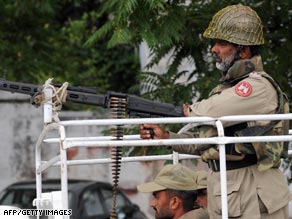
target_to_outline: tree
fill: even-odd
[[[108,18],[107,14],[100,15],[97,10],[100,6],[99,1],[89,1],[79,0],[69,1],[65,0],[57,1],[45,0],[41,1],[35,0],[26,1],[18,0],[13,1],[1,1],[0,6],[0,15],[1,19],[0,30],[0,71],[6,73],[7,79],[20,81],[30,83],[44,83],[48,78],[53,77],[55,82],[61,83],[67,81],[72,85],[96,87],[98,93],[102,93],[109,89],[117,91],[137,93],[137,91],[129,89],[137,83],[137,73],[140,69],[138,57],[133,46],[129,45],[121,45],[111,49],[106,48],[106,40],[101,41],[93,45],[89,48],[85,48],[84,44],[90,35],[98,28],[106,22]]]

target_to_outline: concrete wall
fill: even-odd
[[[39,133],[43,126],[41,118],[42,114],[41,110],[35,108],[29,104],[29,99],[25,96],[15,94],[11,94],[6,92],[1,92],[0,95],[1,100],[0,105],[0,135],[1,161],[0,169],[1,167],[0,190],[12,182],[14,182],[23,179],[34,177],[34,144],[37,138],[37,133]]]

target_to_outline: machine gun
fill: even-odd
[[[146,99],[133,95],[110,91],[105,94],[96,94],[96,90],[84,87],[74,87],[66,86],[66,96],[65,94],[66,101],[83,104],[93,105],[111,109],[112,117],[119,119],[123,118],[127,115],[131,117],[149,118],[154,117],[183,117],[183,110],[182,106],[177,106],[166,103],[161,103]],[[14,93],[20,93],[30,95],[32,104],[37,106],[41,104],[43,100],[43,90],[44,86],[40,86],[36,85],[10,81],[4,79],[0,79],[0,90],[2,90]],[[113,183],[113,196],[112,209],[110,213],[110,219],[117,219],[116,205],[117,197],[117,190],[119,179],[119,174],[121,167],[122,150],[121,147],[112,147],[111,151]],[[112,136],[117,140],[122,140],[124,134],[122,125],[117,125],[111,129]],[[52,84],[53,87],[62,90],[63,85]],[[153,138],[154,134],[152,129],[150,129],[150,134]]]
[[[66,101],[83,104],[100,106],[104,108],[111,108],[111,99],[123,99],[125,102],[125,109],[127,114],[131,117],[145,118],[166,117],[183,117],[183,111],[182,106],[176,106],[171,104],[158,102],[139,97],[135,95],[128,94],[111,91],[109,91],[105,94],[96,94],[95,90],[90,88],[82,87],[72,87],[68,86],[67,90],[67,94]],[[8,91],[14,93],[20,93],[29,95],[33,97],[42,90],[42,86],[31,84],[9,81],[4,79],[0,79],[0,90]],[[55,87],[59,87],[62,85],[54,84]],[[32,104],[36,101],[32,100]]]

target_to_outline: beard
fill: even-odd
[[[225,57],[222,58],[217,55],[216,56],[216,68],[220,70],[220,71],[227,72],[230,67],[233,63],[235,59],[236,51],[234,53],[229,56]]]
[[[173,216],[167,215],[159,215],[155,214],[155,219],[173,219]]]
[[[159,213],[156,208],[153,208],[155,212],[155,219],[173,219],[173,217],[174,215],[170,212],[168,208],[166,208],[162,209]]]
[[[155,219],[173,219],[173,216],[159,216],[155,215]]]

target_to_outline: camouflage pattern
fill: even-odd
[[[223,90],[229,88],[245,78],[249,76],[250,71],[261,70],[261,71],[256,73],[270,81],[271,83],[277,91],[278,97],[278,106],[276,114],[285,113],[289,113],[289,107],[288,100],[275,81],[266,73],[262,71],[262,62],[260,56],[256,56],[249,60],[241,60],[236,62],[229,70],[225,76],[220,80],[223,82],[211,91],[210,96],[220,93]],[[279,167],[281,157],[287,155],[287,147],[284,146],[284,142],[254,142],[256,143],[249,144],[239,143],[235,144],[235,149],[237,153],[243,154],[257,154],[258,166],[259,172],[270,168]],[[275,135],[279,135],[288,134],[289,126],[289,121],[285,120],[286,121],[272,121],[264,126],[254,126],[252,122],[247,124],[249,127],[243,130],[236,132],[236,136]],[[212,159],[219,160],[219,153],[217,148],[212,145],[197,145],[197,150],[201,151],[201,158],[205,161]],[[215,127],[209,126],[202,126],[199,130],[199,137],[202,138],[217,136],[217,131]],[[238,160],[243,159],[243,156],[233,156],[227,155],[226,160]]]
[[[227,72],[227,73],[222,75],[221,80],[220,78],[221,83],[214,88],[212,90],[209,94],[209,97],[216,94],[220,93],[224,90],[233,86],[238,82],[243,79],[247,77],[249,73],[254,72],[261,72],[263,71],[263,67],[262,63],[261,56],[255,56],[250,59],[240,60],[241,61],[236,61],[232,66]]]
[[[207,29],[204,31],[203,36],[207,38],[224,40],[233,43],[240,45],[259,45],[264,44],[263,32],[263,28],[261,20],[255,11],[249,7],[240,4],[228,6],[222,9],[215,14],[212,19]]]
[[[248,59],[240,60],[236,61],[232,66],[227,72],[220,80],[222,84],[229,85],[235,85],[235,83],[234,81],[238,82],[249,75],[249,73],[254,72],[263,72],[263,68],[261,56],[254,56],[250,59]]]

